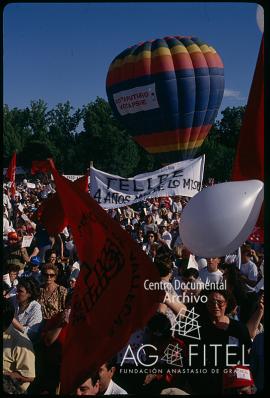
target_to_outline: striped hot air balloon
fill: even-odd
[[[213,47],[195,37],[171,36],[161,39],[157,39],[137,44],[125,50],[114,59],[109,68],[106,81],[106,88],[109,102],[115,115],[132,135],[135,141],[150,153],[155,155],[161,163],[170,163],[181,160],[193,158],[209,132],[217,114],[222,100],[224,89],[224,70],[222,60]]]

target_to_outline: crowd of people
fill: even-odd
[[[136,204],[107,211],[147,254],[160,274],[160,289],[165,291],[164,301],[159,304],[157,312],[143,329],[137,330],[132,334],[126,346],[103,364],[71,393],[77,395],[154,394],[180,395],[207,394],[253,394],[262,392],[264,387],[263,371],[264,353],[264,245],[246,241],[238,251],[221,258],[201,258],[194,255],[183,245],[179,231],[182,212],[190,198],[180,196],[170,197],[166,196],[142,201]],[[16,181],[16,191],[13,198],[8,182],[3,185],[3,302],[3,384],[5,392],[11,394],[59,394],[61,390],[60,380],[61,356],[70,315],[72,296],[80,270],[80,261],[70,227],[55,235],[50,235],[38,216],[38,210],[42,203],[55,192],[54,184],[47,177],[38,179],[31,176],[31,183],[25,178]],[[170,351],[170,358],[165,354],[168,347],[178,347]],[[197,336],[193,337],[187,331],[192,329]],[[152,363],[154,353],[158,359]],[[196,343],[197,353],[192,352]]]

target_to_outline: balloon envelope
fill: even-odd
[[[162,39],[157,39],[137,44],[125,50],[114,59],[109,68],[106,83],[106,88],[109,102],[115,115],[129,131],[137,143],[150,153],[154,154],[163,164],[193,158],[206,137],[216,117],[224,93],[224,69],[221,59],[213,47],[195,37],[170,36]]]
[[[256,20],[259,28],[262,33],[264,32],[264,10],[262,6],[258,5],[257,7],[256,16]]]
[[[179,226],[181,238],[184,244],[193,254],[207,258],[223,256],[233,252],[244,243],[252,231],[257,221],[263,200],[263,188],[264,184],[258,180],[250,180],[246,181],[228,182],[212,186],[204,189],[191,199],[183,211],[180,226]]]

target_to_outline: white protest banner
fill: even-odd
[[[203,155],[196,159],[187,160],[169,165],[153,172],[140,174],[132,178],[124,178],[116,175],[112,175],[98,170],[93,167],[90,168],[91,182],[91,186],[90,191],[91,195],[103,208],[108,209],[130,205],[149,198],[169,195],[174,196],[178,195],[192,197],[201,190],[203,178],[205,156]]]
[[[27,188],[34,188],[32,189],[36,188],[36,185],[34,183],[27,183]]]
[[[28,172],[28,171],[20,166],[17,166],[16,169],[16,175],[18,175],[27,174]],[[3,168],[3,175],[6,175],[7,171],[7,168]]]
[[[73,182],[78,179],[84,176],[82,175],[64,175],[63,173],[63,177],[67,178],[68,179]],[[51,180],[54,180],[53,175],[51,175]],[[88,179],[88,183],[90,180],[90,176]]]
[[[30,247],[31,243],[33,239],[33,235],[29,235],[27,236],[23,236],[22,244],[21,247],[23,248]]]
[[[67,178],[68,179],[73,182],[78,179],[82,177],[84,177],[84,175],[64,175],[63,173],[63,177]],[[90,175],[88,178],[88,184],[90,184]],[[53,177],[52,175],[52,179],[53,181]]]
[[[63,175],[63,176],[73,182],[74,181],[81,177],[83,177],[83,175]]]

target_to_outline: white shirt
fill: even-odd
[[[172,205],[172,211],[175,212],[180,212],[178,213],[182,212],[182,205],[180,201],[178,202],[173,202]]]
[[[41,306],[36,300],[33,300],[23,312],[19,313],[19,307],[18,303],[16,303],[15,308],[15,317],[24,327],[24,333],[26,333],[30,339],[32,339],[36,336],[40,329],[42,320],[43,319],[42,315]]]
[[[246,263],[241,264],[240,271],[245,276],[252,281],[257,281],[258,275],[258,270],[256,265],[250,260]],[[246,283],[246,286],[249,292],[253,292],[255,289]]]
[[[3,196],[3,205],[6,205],[9,210],[12,208],[11,203],[7,194],[4,193]]]
[[[158,213],[152,213],[153,219],[156,224],[159,225],[163,220],[159,215]]]
[[[207,266],[199,271],[199,275],[203,283],[213,283],[217,284],[221,283],[223,279],[223,275],[221,271],[219,270],[218,270],[214,272],[209,272]]]
[[[10,221],[6,218],[8,217],[3,216],[3,235],[9,235],[7,234],[13,230],[13,229],[9,222]]]
[[[167,245],[168,245],[169,248],[171,248],[171,246],[172,236],[170,232],[166,230],[161,236],[161,239],[165,240]]]
[[[114,395],[123,394],[127,394],[127,393],[124,389],[119,386],[112,380],[111,380],[106,391],[105,391],[104,395]]]
[[[258,274],[258,270],[256,264],[251,261],[246,262],[248,263],[241,264],[240,271],[240,272],[244,275],[249,279],[253,281],[257,281]]]

